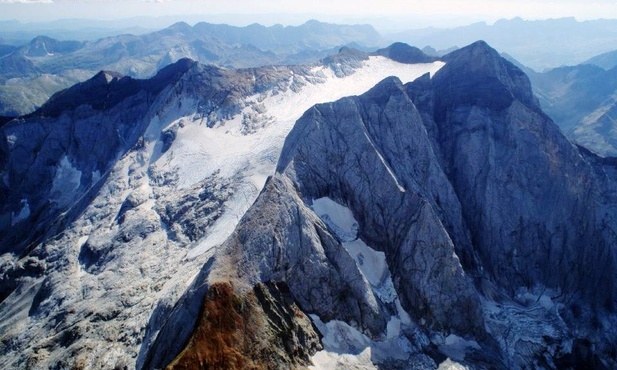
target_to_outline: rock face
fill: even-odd
[[[317,322],[323,335],[336,326],[337,339],[324,338],[325,351],[339,350],[347,340],[373,349],[369,361],[383,368],[434,368],[447,357],[474,368],[510,368],[615,367],[616,332],[610,329],[615,324],[616,280],[615,165],[571,144],[540,109],[525,75],[481,41],[445,56],[446,65],[431,78],[427,75],[405,85],[395,78],[388,78],[363,95],[314,106],[305,113],[288,136],[274,176],[270,178],[260,196],[222,247],[209,270],[194,283],[229,281],[244,293],[267,281],[286,282],[298,306]],[[377,256],[382,256],[386,270],[375,270]],[[328,211],[318,210],[323,199],[330,199]],[[386,282],[392,283],[391,296],[383,293]],[[177,323],[170,320],[164,332],[169,333]],[[399,350],[391,351],[390,341],[396,340]]]
[[[310,356],[322,348],[317,331],[308,317],[295,305],[287,287],[281,283],[257,284],[252,292],[241,295],[237,295],[230,283],[215,283],[207,291],[197,331],[182,353],[170,364],[165,368],[170,369],[184,369],[196,367],[214,369],[271,369],[306,367],[310,362]]]
[[[210,271],[202,265],[212,265],[219,248],[261,191],[268,175],[274,172],[284,139],[302,113],[314,104],[363,93],[386,76],[397,75],[407,82],[443,66],[441,62],[417,65],[401,64],[380,56],[368,56],[362,60],[340,59],[340,69],[347,72],[339,78],[335,69],[325,65],[253,68],[229,71],[184,59],[162,70],[150,80],[138,80],[111,72],[101,72],[91,79],[59,93],[33,114],[2,123],[0,132],[0,368],[126,368],[168,365],[176,358],[191,335],[211,283],[201,284]],[[260,325],[253,338],[285,344],[296,343],[285,349],[273,348],[268,357],[301,368],[318,343],[306,316],[291,308],[294,299],[276,279],[259,289],[233,283],[233,296],[251,303],[251,322]],[[385,328],[385,317],[368,318],[380,310],[375,301],[360,296],[365,283],[346,281],[342,270],[338,281],[323,292],[340,294],[323,312],[343,309],[367,315],[366,327],[376,333]],[[339,254],[341,268],[356,270],[355,264],[330,237],[333,253]],[[355,296],[346,299],[348,285],[355,289]],[[316,268],[315,276],[325,276]],[[360,299],[362,307],[353,306]]]
[[[28,117],[17,119],[2,127],[0,166],[3,176],[0,216],[0,253],[27,253],[27,246],[43,239],[47,234],[57,232],[58,228],[51,225],[63,222],[61,214],[70,210],[75,214],[81,212],[79,204],[75,207],[75,201],[97,190],[96,185],[108,172],[115,161],[133,147],[146,129],[148,122],[143,119],[150,107],[150,103],[167,86],[175,84],[184,73],[196,63],[185,60],[164,69],[152,80],[135,80],[129,77],[123,78],[115,73],[101,72],[90,80],[56,94],[40,110]],[[83,202],[81,208],[89,203],[89,199]]]

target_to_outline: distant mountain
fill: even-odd
[[[375,52],[376,55],[381,55],[402,63],[429,63],[433,62],[439,58],[425,54],[422,50],[415,47],[402,43],[398,42],[391,45],[386,48],[380,49]]]
[[[541,73],[537,73],[530,70],[526,71],[532,83],[534,92],[539,99],[543,109],[559,126],[570,139],[601,155],[617,156],[617,117],[615,113],[615,105],[617,101],[617,67],[607,70],[593,64],[581,64],[574,66],[557,68]]]
[[[40,35],[45,35],[52,38],[63,40],[91,41],[96,39],[130,33],[131,34],[142,34],[150,32],[157,29],[165,27],[174,22],[168,20],[162,24],[153,18],[150,23],[145,20],[141,22],[136,18],[131,19],[112,21],[107,21],[88,19],[64,19],[46,22],[32,22],[24,23],[14,20],[10,20],[0,21],[0,39],[4,39],[5,43],[19,46]]]
[[[607,70],[617,67],[617,49],[594,57],[582,63],[583,64],[591,64],[596,65]]]
[[[59,41],[46,36],[38,36],[29,43],[23,46],[19,50],[19,54],[32,58],[53,56],[59,54],[66,54],[71,53],[80,49],[85,45],[83,42],[75,41]]]
[[[383,36],[391,39],[422,47],[428,45],[436,49],[445,49],[455,46],[465,45],[479,39],[485,40],[502,52],[506,52],[526,65],[538,71],[565,65],[576,65],[598,54],[612,50],[617,43],[617,20],[599,20],[579,22],[572,18],[567,18],[531,21],[524,20],[520,18],[516,18],[508,20],[500,20],[491,25],[482,22],[466,26],[449,29],[439,29],[433,28],[407,31]]]
[[[258,24],[254,24],[244,27],[236,27],[222,24],[198,23],[193,27],[196,33],[213,37],[225,43],[236,44],[251,44],[260,49],[286,53],[301,50],[323,50],[353,42],[366,46],[379,46],[384,44],[384,40],[371,25],[342,25],[332,24],[311,20],[300,26],[289,26],[285,27],[278,25],[267,27]]]
[[[162,30],[142,35],[121,35],[88,42],[70,41],[58,41],[48,37],[37,37],[30,42],[0,59],[0,115],[19,115],[31,112],[38,107],[50,96],[47,92],[53,92],[90,77],[99,71],[105,69],[140,78],[152,76],[157,70],[182,58],[188,57],[194,60],[227,68],[240,68],[279,64],[301,64],[315,62],[337,50],[340,46],[352,43],[366,47],[379,46],[383,41],[371,26],[357,26],[337,25],[311,21],[300,26],[294,27],[252,25],[245,27],[199,23],[192,27],[186,23],[180,22]],[[50,83],[40,77],[53,74]]]
[[[12,45],[8,45],[0,44],[0,58],[7,55],[13,53],[16,49],[17,51],[17,47]]]

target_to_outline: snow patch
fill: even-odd
[[[324,351],[317,353],[313,359],[316,364],[315,369],[346,368],[364,368],[356,366],[364,361],[371,370],[374,362],[367,361],[363,356],[370,354],[370,358],[377,362],[381,359],[391,359],[396,358],[404,360],[415,350],[403,333],[403,327],[411,328],[413,324],[409,316],[402,307],[398,298],[385,257],[385,253],[373,249],[357,237],[358,225],[350,209],[327,197],[312,200],[311,208],[324,222],[328,227],[342,242],[343,246],[354,260],[360,271],[371,286],[376,297],[384,303],[394,304],[395,309],[387,324],[385,339],[380,341],[372,341],[368,338],[344,322],[334,321],[324,324],[316,317],[311,316],[323,336]],[[359,352],[364,346],[370,346],[371,352],[363,350]]]
[[[344,247],[353,259],[364,276],[371,285],[376,295],[385,303],[393,303],[397,296],[386,260],[384,252],[377,251],[373,249],[357,237],[358,227],[358,223],[354,217],[350,209],[338,203],[327,197],[323,197],[312,201],[312,209],[337,236],[341,240]]]
[[[371,362],[371,348],[367,347],[364,351],[356,355],[346,354],[340,354],[335,352],[321,351],[315,354],[311,359],[313,365],[308,367],[311,370],[378,370],[378,367]]]
[[[81,184],[81,172],[71,164],[67,156],[65,155],[60,162],[59,166],[56,171],[56,174],[53,180],[52,187],[50,194],[50,199],[62,206],[69,205],[74,199],[74,195],[80,186]]]
[[[467,353],[473,350],[480,350],[481,348],[477,342],[472,340],[467,340],[454,334],[449,334],[445,339],[442,344],[439,345],[439,349],[445,354],[449,357],[457,361],[463,361]]]
[[[341,205],[327,197],[323,197],[312,201],[312,209],[339,238],[344,241],[351,241],[357,238],[358,225],[350,209]]]
[[[458,363],[448,358],[443,362],[440,364],[437,370],[466,370],[470,369],[468,367]]]

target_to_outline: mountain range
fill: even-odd
[[[0,60],[0,115],[15,116],[30,113],[42,104],[55,92],[91,77],[101,70],[111,70],[134,77],[143,78],[152,76],[161,68],[182,58],[189,57],[200,62],[230,68],[313,63],[335,52],[341,46],[353,43],[357,48],[378,46],[384,41],[371,26],[352,26],[328,24],[315,21],[310,21],[300,26],[294,27],[273,26],[267,27],[255,24],[244,27],[198,23],[193,26],[180,22],[162,30],[140,35],[123,35],[107,37],[96,41],[60,41],[44,36],[36,37],[30,42],[16,49],[6,46]]]
[[[466,45],[479,39],[485,40],[502,52],[506,52],[524,64],[540,72],[553,68],[565,65],[576,65],[600,54],[611,51],[617,43],[617,20],[611,19],[605,19],[579,22],[574,18],[565,18],[542,20],[526,20],[519,18],[497,20],[493,25],[482,22],[450,29],[430,28],[413,30],[383,35],[390,39],[404,42],[421,47],[428,46],[437,49],[446,49],[456,46]]]
[[[345,47],[317,64],[226,69],[183,58],[143,80],[106,70],[53,96],[35,112],[2,123],[0,131],[0,363],[3,368],[190,368],[293,368],[425,369],[470,367],[476,369],[571,368],[615,368],[616,364],[617,225],[616,164],[568,140],[543,109],[526,74],[481,40],[436,59],[400,42],[371,54]]]
[[[575,66],[566,66],[553,69],[540,73],[524,66],[513,59],[509,58],[527,73],[532,83],[534,92],[539,99],[541,107],[555,122],[570,139],[603,156],[617,156],[617,118],[615,114],[617,107],[617,65],[611,62],[615,53],[608,52]]]

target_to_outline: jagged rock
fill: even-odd
[[[318,333],[308,317],[295,305],[286,285],[282,283],[259,283],[248,293],[238,293],[227,281],[211,285],[206,294],[199,322],[184,350],[166,369],[181,369],[197,367],[215,369],[287,369],[302,368],[309,364],[311,355],[321,348]]]
[[[303,115],[287,138],[275,174],[224,245],[207,278],[216,281],[230,281],[245,291],[264,281],[285,281],[300,308],[318,322],[322,331],[339,320],[349,323],[344,330],[364,332],[364,346],[379,348],[386,335],[382,319],[403,314],[393,309],[368,281],[361,264],[346,247],[347,236],[312,211],[313,201],[326,197],[347,208],[357,222],[357,237],[372,249],[383,253],[397,296],[411,320],[401,325],[401,337],[412,343],[407,350],[407,362],[419,352],[438,361],[440,352],[474,368],[556,368],[560,366],[615,366],[616,335],[609,329],[615,321],[616,244],[615,169],[613,161],[601,159],[571,144],[540,109],[525,74],[481,41],[445,56],[446,65],[431,79],[427,75],[404,87],[396,78],[388,78],[364,95],[315,106]],[[402,364],[385,355],[370,358],[380,366]]]
[[[61,368],[73,366],[110,368],[161,367],[172,362],[192,333],[210,277],[208,268],[198,273],[204,263],[212,264],[223,243],[250,205],[255,201],[268,175],[273,172],[286,134],[303,111],[315,103],[361,93],[387,75],[401,75],[408,82],[420,74],[440,69],[442,62],[419,66],[399,64],[377,55],[358,63],[354,73],[340,80],[328,66],[282,66],[235,70],[227,70],[182,59],[149,80],[137,80],[104,71],[94,79],[58,94],[39,111],[0,126],[0,248],[14,252],[0,254],[0,367]],[[310,231],[301,238],[314,241],[320,237],[328,243],[328,257],[338,267],[325,272],[339,275],[336,284],[314,291],[313,304],[319,308],[321,296],[331,301],[320,309],[322,316],[349,319],[363,315],[361,322],[367,334],[380,338],[396,308],[393,301],[383,306],[376,301],[372,287],[362,277],[352,257],[342,249],[335,236],[321,222],[319,231]],[[319,221],[309,208],[304,207],[301,219]],[[310,275],[327,280],[327,275],[315,266]],[[288,280],[301,287],[302,274]],[[305,261],[302,255],[290,255],[290,261]],[[314,250],[311,255],[326,259],[323,251]],[[349,272],[357,281],[344,281]],[[297,222],[296,215],[290,215],[289,222]],[[279,277],[281,271],[269,272]]]

